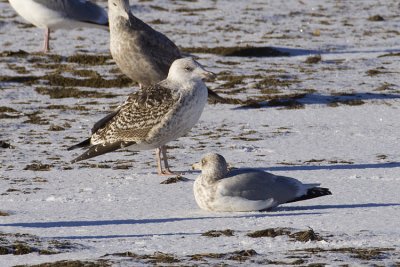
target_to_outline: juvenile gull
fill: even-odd
[[[229,171],[224,157],[215,153],[205,154],[200,163],[192,165],[195,169],[201,169],[202,173],[196,179],[194,185],[194,193],[195,199],[199,207],[205,210],[212,211],[259,211],[271,209],[281,204],[314,198],[326,195],[331,195],[330,189],[318,187],[321,184],[304,184],[293,178],[281,176],[277,176],[257,169],[236,169]]]
[[[107,12],[99,6],[87,0],[9,0],[11,5],[19,15],[37,27],[45,29],[44,40],[44,52],[48,52],[49,46],[50,31],[58,29],[69,29],[77,27],[108,27],[108,19]]]
[[[82,160],[94,157],[124,147],[134,151],[161,148],[156,151],[158,174],[171,174],[167,160],[165,144],[186,134],[198,122],[207,100],[207,89],[202,79],[211,78],[214,74],[205,70],[201,65],[191,58],[183,58],[175,61],[171,66],[167,79],[130,95],[126,102],[115,111],[95,124],[90,138],[68,149],[91,146],[86,152],[72,161],[73,163]],[[165,168],[163,169],[161,163],[161,152],[162,154]]]
[[[158,82],[166,78],[171,64],[175,60],[183,57],[178,47],[167,37],[163,34],[157,31],[131,13],[129,5],[129,0],[108,0],[110,28],[110,47],[111,55],[122,72],[134,81],[138,82],[140,87],[149,86]],[[208,95],[215,100],[221,102],[226,101],[208,88]]]

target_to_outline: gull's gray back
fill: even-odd
[[[227,177],[219,181],[225,188],[227,190],[221,190],[221,193],[230,196],[242,197],[251,200],[264,200],[272,198],[280,204],[295,199],[301,191],[302,184],[295,179],[282,176],[278,176],[259,170],[239,169],[241,170],[234,170],[229,173]]]
[[[75,0],[34,0],[34,1],[47,7],[48,8],[65,14],[66,17],[75,20],[83,22],[98,24],[103,25],[108,25],[108,19],[107,14],[104,9],[89,1]]]

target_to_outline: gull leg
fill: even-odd
[[[156,151],[157,171],[159,175],[172,175],[175,174],[171,171],[170,171],[167,160],[166,150],[165,146],[162,146],[156,149]],[[161,157],[162,157],[164,164],[165,169],[162,168]]]
[[[161,175],[163,174],[161,160],[161,148],[157,148],[155,152],[156,154],[157,170],[158,174]]]
[[[49,50],[49,43],[50,33],[50,29],[48,28],[45,29],[44,40],[44,51],[42,52],[47,53]]]
[[[160,150],[161,150],[164,163],[165,170],[162,172],[166,175],[172,175],[175,173],[173,172],[169,169],[169,167],[167,155],[167,150],[166,146],[161,146]]]

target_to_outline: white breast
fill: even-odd
[[[164,122],[153,129],[154,134],[151,142],[154,147],[158,147],[178,138],[181,137],[191,130],[193,126],[197,123],[202,113],[204,108],[207,101],[207,89],[203,83],[202,86],[196,87],[196,89],[188,94],[183,94],[180,102],[175,110],[166,116]]]
[[[214,199],[215,191],[212,186],[205,181],[201,175],[195,180],[193,188],[195,200],[199,207],[204,210],[213,211],[213,207],[212,209]]]

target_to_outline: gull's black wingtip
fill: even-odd
[[[71,163],[75,163],[79,161],[84,160],[91,158],[110,152],[114,151],[121,148],[127,147],[135,143],[136,142],[128,141],[116,141],[118,142],[108,143],[104,143],[93,145],[86,151],[81,155],[71,161]],[[84,147],[88,142],[90,145],[90,139],[88,139],[70,148],[73,148],[71,149],[78,147]]]
[[[332,195],[332,193],[328,188],[318,187],[315,187],[308,189],[307,193],[304,195],[290,201],[285,202],[287,203],[306,200],[324,196],[328,195]]]
[[[89,138],[79,143],[68,148],[66,149],[69,151],[77,148],[81,148],[89,146],[90,144],[91,139]]]

